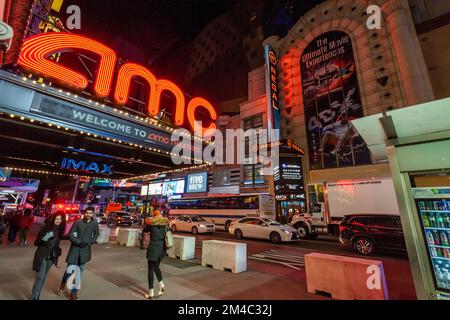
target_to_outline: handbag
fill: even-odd
[[[170,229],[166,226],[165,239],[164,243],[165,247],[166,250],[172,247],[174,243],[173,236],[173,235]]]

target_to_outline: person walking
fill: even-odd
[[[47,277],[49,271],[53,265],[57,266],[59,256],[61,255],[60,240],[63,238],[65,229],[65,220],[63,211],[58,211],[53,215],[46,219],[37,235],[34,243],[37,247],[33,261],[33,269],[36,273],[36,278],[32,290],[32,300],[39,300],[41,292]]]
[[[165,241],[165,236],[168,229],[169,220],[161,215],[159,210],[153,210],[153,217],[148,220],[144,232],[150,232],[150,241],[147,249],[147,253],[146,257],[148,261],[148,277],[149,293],[144,296],[147,299],[151,299],[155,296],[153,283],[155,273],[159,283],[159,287],[158,296],[162,295],[165,291],[165,286],[163,282],[162,274],[160,268],[161,261],[166,254]]]
[[[92,207],[88,207],[84,213],[83,219],[75,221],[68,235],[71,245],[66,260],[68,266],[65,272],[58,290],[59,295],[63,293],[67,282],[74,271],[77,284],[72,287],[70,296],[70,300],[78,300],[77,294],[82,275],[85,268],[85,264],[91,260],[91,247],[96,241],[99,235],[99,231],[98,222],[93,218],[94,210]]]
[[[8,240],[9,244],[14,244],[16,239],[19,228],[19,224],[22,216],[22,211],[20,210],[16,210],[9,218],[9,222],[8,220],[9,225]]]
[[[34,222],[34,218],[32,215],[32,210],[28,208],[24,210],[24,213],[20,218],[18,226],[19,228],[19,234],[20,244],[22,245],[26,245],[27,241],[27,236],[28,232],[31,228],[32,227]]]

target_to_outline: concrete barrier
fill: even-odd
[[[195,244],[196,238],[189,236],[173,235],[174,243],[172,247],[167,250],[168,256],[172,258],[178,258],[184,260],[194,259],[195,253]]]
[[[331,295],[332,299],[349,300],[385,300],[389,299],[384,272],[383,264],[381,261],[317,253],[313,253],[305,255],[307,286],[308,292],[313,294],[324,293]]]
[[[242,272],[247,270],[247,247],[246,243],[242,243],[214,240],[203,241],[202,248],[202,267],[211,267],[215,269],[227,271],[228,269],[234,273]]]
[[[97,239],[97,243],[100,244],[104,244],[109,242],[109,239],[111,230],[109,227],[103,226],[99,226],[99,235]]]
[[[139,243],[139,234],[140,230],[139,229],[125,228],[120,228],[118,232],[117,241],[118,245],[129,246],[137,246]]]

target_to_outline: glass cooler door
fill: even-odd
[[[427,244],[427,250],[432,266],[436,288],[441,291],[450,292],[450,188],[444,187],[442,188],[414,188],[413,192],[419,214],[422,227],[423,237]]]

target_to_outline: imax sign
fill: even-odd
[[[82,161],[70,158],[63,158],[60,168],[64,170],[81,171],[98,174],[107,175],[112,175],[113,173],[112,169],[113,165],[102,163]]]

